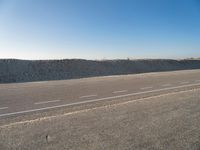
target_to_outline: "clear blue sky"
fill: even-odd
[[[200,57],[200,0],[0,0],[0,58],[38,59],[82,58],[89,59],[107,59],[128,58],[177,58]]]

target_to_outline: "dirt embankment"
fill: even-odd
[[[5,59],[0,59],[0,83],[24,82],[35,81],[55,80],[70,79],[99,76],[115,75],[126,74],[131,74],[151,72],[164,71],[182,70],[191,69],[200,69],[200,60],[181,60],[157,59],[149,60],[151,59],[143,60],[104,60],[100,61],[88,60],[76,59],[54,60],[37,60],[33,61],[27,60]]]

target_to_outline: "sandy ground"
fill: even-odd
[[[141,149],[178,150],[200,150],[200,89],[187,91],[147,98],[136,101],[131,101],[90,109],[64,114],[52,117],[41,118],[33,120],[6,125],[0,127],[0,149],[4,150],[11,149],[39,149],[43,150],[50,149],[54,150],[71,149],[79,150],[88,149],[94,150],[95,149],[100,150],[104,149],[113,150]]]

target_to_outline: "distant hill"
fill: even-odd
[[[54,60],[37,60],[33,61],[27,60],[5,59],[0,59],[0,83],[24,82],[35,81],[53,80],[70,79],[99,76],[117,75],[128,74],[144,73],[148,72],[167,71],[179,70],[194,69],[200,69],[200,60],[198,59],[177,60],[163,59],[157,59],[135,60],[104,60],[100,61],[88,60],[76,59]]]

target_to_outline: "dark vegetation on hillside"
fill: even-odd
[[[24,82],[35,81],[53,80],[70,79],[99,76],[116,75],[141,73],[163,71],[183,70],[190,69],[200,69],[200,60],[191,59],[183,60],[176,60],[156,59],[150,60],[152,59],[142,60],[106,60],[99,61],[89,60],[75,59],[55,60],[39,60],[31,61],[27,60],[5,59],[0,59],[0,83]]]

